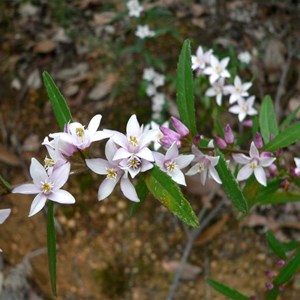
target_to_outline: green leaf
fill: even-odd
[[[231,200],[234,207],[240,212],[244,215],[248,212],[248,204],[240,188],[238,183],[233,175],[230,170],[222,152],[218,149],[216,149],[216,153],[220,158],[219,157],[219,162],[216,167],[216,169],[222,181],[222,187],[225,192],[227,195]]]
[[[265,151],[270,151],[272,152],[278,150],[278,149],[286,147],[300,140],[300,122],[297,122],[278,134],[275,138],[268,143],[267,143],[263,149]]]
[[[230,299],[235,300],[249,300],[249,297],[246,296],[242,294],[234,289],[230,288],[227,286],[221,283],[211,279],[207,279],[207,283],[213,288],[220,293],[224,295]]]
[[[53,202],[48,200],[48,210],[47,227],[48,257],[48,263],[50,278],[51,286],[53,295],[56,296],[56,236],[54,218],[54,204]]]
[[[185,40],[179,58],[177,69],[177,105],[179,112],[181,121],[188,127],[190,131],[193,136],[197,134],[196,124],[195,117],[194,97],[193,88],[193,75],[191,65],[191,49],[189,40]]]
[[[278,204],[284,204],[292,202],[296,202],[300,201],[300,194],[296,192],[274,192],[276,193],[271,193],[262,195],[258,195],[258,196],[255,200],[255,204],[261,205]]]
[[[276,116],[272,100],[270,96],[266,96],[263,100],[260,111],[259,120],[261,132],[264,142],[267,143],[270,141],[270,135],[276,136],[278,133],[278,127],[277,123]]]
[[[300,266],[300,250],[298,250],[292,260],[289,261],[283,268],[279,274],[274,280],[273,283],[277,286],[283,285],[285,283],[290,280],[295,273],[296,273]]]
[[[274,235],[271,231],[268,231],[266,234],[269,246],[276,255],[282,259],[286,260],[287,258],[286,253],[285,255],[285,250],[284,246]]]
[[[12,189],[12,188],[8,182],[0,175],[0,196],[1,196],[11,193]]]
[[[180,219],[187,224],[193,227],[199,227],[199,222],[189,202],[185,198],[177,184],[167,174],[162,171],[155,165],[145,176],[145,182],[149,191],[152,193],[155,198],[159,201]]]
[[[275,287],[271,290],[267,291],[266,295],[266,299],[264,300],[276,300],[279,294],[279,289],[276,287]]]
[[[300,241],[290,241],[292,242],[282,243],[282,244],[284,248],[285,252],[289,252],[295,250],[295,249],[300,247]]]
[[[51,103],[58,123],[61,130],[65,129],[64,128],[64,125],[70,121],[72,121],[72,118],[70,110],[63,96],[54,82],[50,75],[50,74],[45,71],[43,73],[43,77],[44,83],[46,87],[49,98]]]
[[[135,187],[138,197],[140,200],[140,202],[132,202],[130,206],[129,211],[130,215],[133,215],[142,204],[146,198],[146,197],[148,193],[148,189],[146,185],[145,181],[143,177],[140,177]]]
[[[288,117],[286,117],[285,121],[284,119],[280,126],[280,129],[283,129],[289,125],[290,125],[290,124],[296,117],[300,110],[300,104]]]

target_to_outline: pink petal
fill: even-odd
[[[67,163],[53,170],[52,175],[51,173],[50,179],[53,183],[54,186],[53,189],[56,190],[60,189],[66,182],[68,180],[70,172],[70,163]]]
[[[62,190],[58,190],[48,195],[48,199],[58,203],[65,204],[71,204],[75,203],[75,199],[68,191]]]
[[[263,169],[263,168],[258,166],[254,170],[254,174],[258,182],[264,186],[266,186],[266,175]]]
[[[29,216],[30,217],[34,215],[40,211],[42,210],[45,205],[47,198],[48,197],[41,193],[34,198],[34,199],[31,205]]]
[[[48,177],[47,173],[44,167],[34,158],[31,159],[30,172],[31,176],[33,180],[34,184],[39,185],[40,185],[41,181],[44,181],[49,178]]]
[[[164,155],[158,152],[153,152],[153,157],[154,155],[155,162],[160,168],[164,168],[164,163],[165,159]]]
[[[237,176],[237,180],[240,181],[246,180],[248,178],[252,175],[253,171],[252,167],[251,169],[248,163],[247,165],[243,166],[239,171]]]
[[[95,132],[96,134],[97,129],[99,128],[102,117],[100,114],[98,114],[94,116],[90,121],[88,126],[88,130],[91,134],[92,136]]]
[[[38,184],[40,185],[30,184],[23,184],[16,187],[12,190],[12,193],[30,194],[37,194],[41,192],[41,183]]]
[[[11,212],[11,209],[0,209],[0,224],[1,224],[7,219]]]
[[[251,160],[251,158],[246,156],[247,155],[241,154],[232,154],[233,159],[238,163],[241,164],[246,164],[250,162]]]
[[[123,176],[121,180],[121,182],[120,186],[123,193],[125,197],[132,201],[137,202],[139,202],[140,201],[137,194],[135,189],[133,185],[128,178],[126,178]]]
[[[206,169],[201,172],[200,173],[200,180],[202,185],[204,186],[206,182],[208,174],[208,169]]]

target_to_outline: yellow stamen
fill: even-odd
[[[42,189],[44,193],[50,193],[52,191],[53,185],[51,183],[45,182],[46,183],[42,183]]]
[[[107,173],[107,178],[110,179],[116,179],[117,175],[117,173],[115,169],[111,168],[112,169],[106,169]]]
[[[139,168],[141,164],[140,160],[136,157],[133,157],[133,158],[129,160],[128,166],[133,169],[137,169]]]
[[[138,144],[138,140],[136,136],[130,136],[129,139],[130,144],[134,146],[137,146]]]
[[[81,127],[77,127],[79,128],[76,128],[76,135],[81,138],[83,138],[85,134],[84,131],[85,130]]]

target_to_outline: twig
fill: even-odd
[[[206,227],[210,222],[219,212],[224,204],[226,200],[225,196],[217,205],[203,220],[199,228],[193,229],[189,235],[188,238],[187,243],[184,250],[181,258],[179,267],[178,268],[174,279],[168,293],[166,300],[172,300],[174,296],[181,277],[183,271],[186,263],[191,251],[195,240],[198,236]],[[200,213],[199,215],[204,215],[203,210],[206,208],[203,208]]]

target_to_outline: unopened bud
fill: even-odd
[[[270,282],[266,283],[265,285],[268,290],[272,290],[274,287],[274,285]]]
[[[172,116],[171,118],[171,122],[176,131],[182,136],[184,136],[188,135],[189,131],[189,130],[181,121],[176,118]]]
[[[284,267],[286,263],[285,260],[279,260],[277,263],[277,264],[280,268]]]
[[[193,138],[193,144],[198,145],[199,144],[201,140],[201,136],[199,135],[195,135]]]
[[[220,137],[219,136],[215,136],[214,139],[214,141],[220,149],[223,149],[227,147],[227,143]]]
[[[263,142],[261,134],[258,132],[255,134],[254,142],[257,148],[260,149],[263,147]]]
[[[267,151],[264,151],[263,153],[262,151],[260,156],[263,157],[272,157],[272,153]]]
[[[269,270],[267,270],[266,272],[265,270],[265,275],[270,278],[274,277],[273,276],[273,272]]]
[[[242,125],[246,127],[252,127],[253,125],[253,121],[251,120],[246,120],[242,122]]]
[[[234,142],[234,136],[231,128],[229,124],[227,124],[224,129],[224,137],[227,144],[233,144]]]

